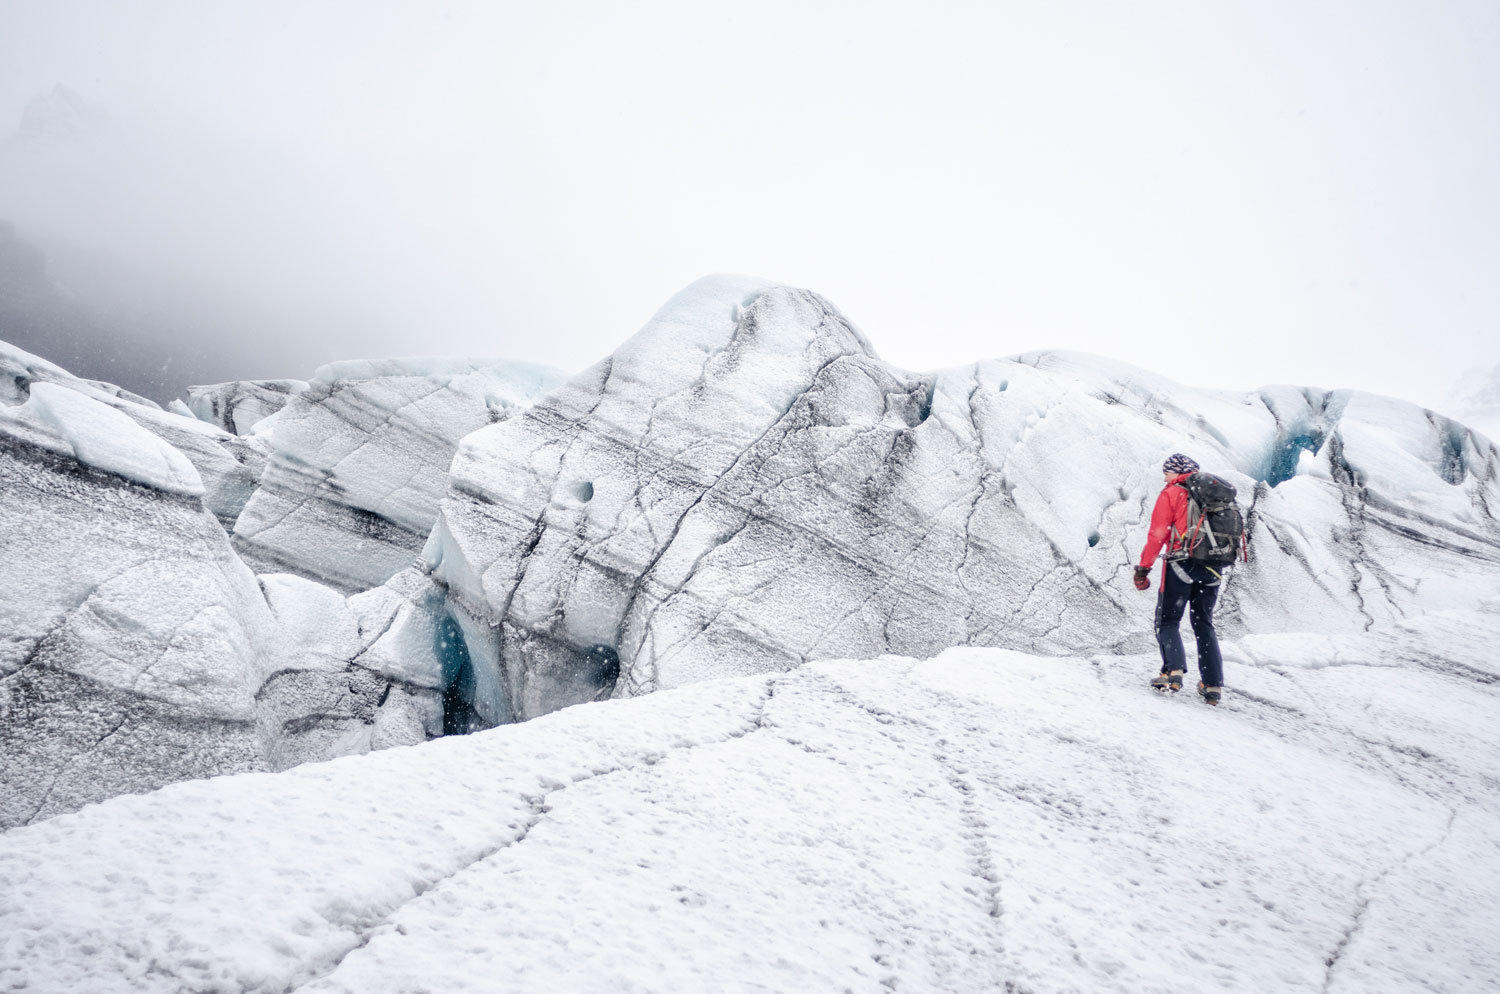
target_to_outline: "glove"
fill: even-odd
[[[1134,585],[1137,590],[1145,591],[1149,589],[1151,584],[1150,577],[1150,568],[1137,566],[1134,572]]]

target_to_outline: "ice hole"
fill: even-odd
[[[13,387],[7,400],[19,404],[25,403],[30,398],[30,381],[28,377],[16,374],[13,378]]]
[[[1321,432],[1306,432],[1283,438],[1272,451],[1268,464],[1260,478],[1274,488],[1295,476],[1298,463],[1304,451],[1317,455],[1325,439]]]
[[[916,420],[912,427],[922,424],[931,416],[935,392],[935,379],[926,382],[920,398],[916,415]]]
[[[1096,547],[1101,539],[1099,532],[1091,532],[1087,540],[1089,547]]]
[[[470,653],[459,626],[452,617],[444,615],[438,625],[436,635],[436,649],[441,662],[444,688],[442,702],[444,735],[466,734],[481,726],[474,704],[475,682]]]
[[[597,643],[586,652],[583,681],[597,688],[593,696],[593,700],[603,700],[612,696],[619,676],[620,664],[618,653],[613,647]]]
[[[584,481],[575,484],[572,489],[574,497],[581,502],[588,502],[594,497],[594,488],[591,481]]]
[[[1467,471],[1467,465],[1464,453],[1466,432],[1461,424],[1443,418],[1440,427],[1441,459],[1439,474],[1444,481],[1451,485],[1462,485]]]

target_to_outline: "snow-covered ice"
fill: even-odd
[[[204,493],[204,502],[226,528],[232,525],[251,494],[265,464],[269,446],[254,438],[241,438],[200,421],[189,412],[161,410],[157,404],[110,384],[81,379],[50,362],[0,341],[0,409],[19,406],[23,412],[34,387],[45,384],[44,395],[58,396],[57,387],[97,402],[125,416],[184,456],[196,471]],[[118,458],[111,433],[98,438],[94,447],[106,460]],[[69,416],[54,420],[80,426],[91,419]],[[27,415],[17,412],[9,416],[12,423]],[[122,439],[133,434],[126,429],[118,429]],[[69,404],[67,398],[54,403]]]
[[[120,412],[82,394],[50,383],[35,383],[26,402],[18,407],[0,408],[0,416],[16,434],[27,429],[30,439],[77,459],[80,463],[167,493],[197,496],[204,495],[203,483],[195,468],[181,452],[140,426]]]
[[[307,388],[290,393],[283,408],[255,424],[250,436],[270,446],[271,459],[232,530],[236,547],[260,571],[290,571],[330,584],[350,593],[376,586],[413,562],[427,537],[448,482],[447,469],[462,436],[520,410],[564,379],[561,372],[533,364],[492,360],[427,358],[340,362],[319,368]]]
[[[291,397],[308,389],[308,383],[300,380],[283,379],[277,380],[240,381],[188,387],[188,400],[184,405],[189,414],[235,435],[248,435],[261,421],[282,409]]]
[[[403,669],[382,658],[377,670],[360,664],[360,655],[385,633],[401,606],[392,590],[351,605],[338,592],[296,577],[255,577],[234,552],[212,506],[226,491],[207,487],[193,461],[168,438],[215,446],[223,431],[133,402],[32,362],[26,375],[4,380],[18,391],[0,411],[0,828],[32,822],[126,791],[148,790],[183,778],[253,770],[423,740],[442,731],[441,688],[429,662],[425,682],[412,676],[423,660],[414,654]]]
[[[636,700],[578,706],[525,724],[270,774],[177,784],[147,796],[123,797],[0,837],[0,987],[33,991],[576,992],[823,991],[1427,991],[1478,994],[1500,983],[1492,936],[1500,913],[1500,730],[1494,681],[1396,663],[1311,663],[1329,647],[1312,641],[1296,654],[1309,665],[1284,670],[1230,646],[1250,687],[1217,710],[1145,690],[1146,657],[1049,658],[996,649],[954,649],[934,659],[813,663],[783,675],[713,681]],[[1472,643],[1500,636],[1500,611],[1466,618]]]
[[[233,553],[218,521],[204,507],[197,475],[184,456],[113,408],[61,387],[36,382],[25,405],[0,410],[0,752],[0,827],[27,822],[126,790],[149,789],[179,778],[258,768],[260,751],[253,720],[262,650],[275,636],[253,577]]]

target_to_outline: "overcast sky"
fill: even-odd
[[[1182,380],[1240,389],[1278,381],[1375,389],[1438,407],[1459,373],[1500,361],[1500,6],[1492,2],[1002,3],[761,2],[757,3],[133,3],[0,2],[0,136],[15,131],[32,99],[63,83],[109,115],[108,138],[37,151],[11,139],[0,176],[0,215],[33,239],[127,260],[144,285],[157,278],[220,302],[256,331],[250,376],[307,375],[318,362],[354,355],[460,353],[534,359],[577,370],[608,352],[680,287],[709,272],[744,272],[813,289],[834,301],[892,362],[924,369],[1039,348],[1073,348],[1117,357]],[[230,321],[200,334],[244,336]]]

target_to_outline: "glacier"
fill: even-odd
[[[409,359],[331,363],[309,377],[198,386],[167,408],[0,343],[0,988],[45,991],[789,990],[1480,991],[1500,986],[1492,940],[1500,891],[1497,688],[1500,684],[1500,453],[1482,432],[1411,404],[1362,392],[1278,385],[1246,392],[1200,390],[1099,357],[1040,351],[919,374],[883,362],[866,336],[816,293],[743,277],[711,277],[688,287],[610,356],[577,375],[497,359]],[[1217,612],[1229,690],[1219,710],[1152,694],[1151,598],[1129,584],[1166,454],[1177,450],[1235,483],[1249,517],[1250,559],[1232,570]]]
[[[221,564],[180,606],[243,631],[205,686],[229,679],[241,696],[222,757],[161,764],[151,777],[113,776],[82,730],[61,748],[60,691],[46,693],[10,724],[28,783],[6,807],[5,824],[23,823],[111,795],[214,771],[273,769],[527,719],[580,702],[645,694],[706,679],[779,672],[825,657],[932,656],[952,645],[994,646],[1044,654],[1148,651],[1151,603],[1128,584],[1165,453],[1184,449],[1239,487],[1249,514],[1252,557],[1234,571],[1219,604],[1220,633],[1252,646],[1284,633],[1377,633],[1440,611],[1471,610],[1500,592],[1497,451],[1485,436],[1411,404],[1354,391],[1280,386],[1244,393],[1198,390],[1098,357],[1041,351],[921,375],[889,366],[857,328],[817,294],[747,278],[713,276],[685,289],[611,356],[572,378],[543,367],[494,360],[412,359],[331,363],[308,379],[200,386],[170,411],[7,346],[0,354],[9,387],[0,407],[9,434],[79,461],[89,481],[135,472],[141,502],[115,515],[125,547],[166,548],[164,574],[182,557]],[[47,633],[93,608],[69,566],[72,536],[47,555],[18,544],[12,561],[51,563],[55,586],[17,579],[8,670],[48,644],[45,671],[86,679],[91,667]],[[148,671],[178,636],[171,624],[121,650],[158,593],[141,591],[98,635],[99,651],[124,656],[124,673]],[[160,494],[201,502],[219,529],[147,514]],[[1483,675],[1484,665],[1452,652],[1415,658],[1412,665]],[[136,456],[89,440],[112,418],[103,438],[136,438]],[[18,486],[5,493],[18,529],[29,499]],[[88,518],[117,498],[82,489]],[[142,698],[197,721],[194,703]],[[78,786],[33,802],[65,772]],[[118,686],[97,703],[115,722]],[[106,543],[99,562],[134,561]]]
[[[227,529],[232,526],[252,493],[269,457],[269,449],[256,439],[240,437],[176,412],[162,410],[156,403],[107,383],[77,378],[59,366],[0,341],[0,407],[15,407],[27,403],[34,384],[48,384],[91,399],[124,415],[151,434],[156,435],[187,459],[197,472],[204,488],[203,501]]]
[[[421,565],[461,626],[476,670],[476,711],[491,723],[519,720],[601,696],[632,696],[707,678],[782,671],[814,659],[894,653],[926,658],[951,645],[989,645],[1048,654],[1152,646],[1150,605],[1128,583],[1167,453],[1185,451],[1237,486],[1249,512],[1251,557],[1227,583],[1218,614],[1226,632],[1365,631],[1439,608],[1469,608],[1500,591],[1500,454],[1487,438],[1411,404],[1355,391],[1272,387],[1244,394],[1193,389],[1118,363],[1067,353],[1032,353],[929,374],[911,374],[880,361],[863,335],[817,294],[740,278],[709,278],[685,290],[618,351],[511,418],[465,437]]]
[[[0,588],[0,827],[23,823],[127,790],[146,790],[177,779],[258,768],[253,688],[260,661],[257,647],[273,636],[252,575],[234,555],[221,526],[204,505],[202,480],[183,454],[106,404],[52,384],[36,383],[25,404],[0,410]]]

